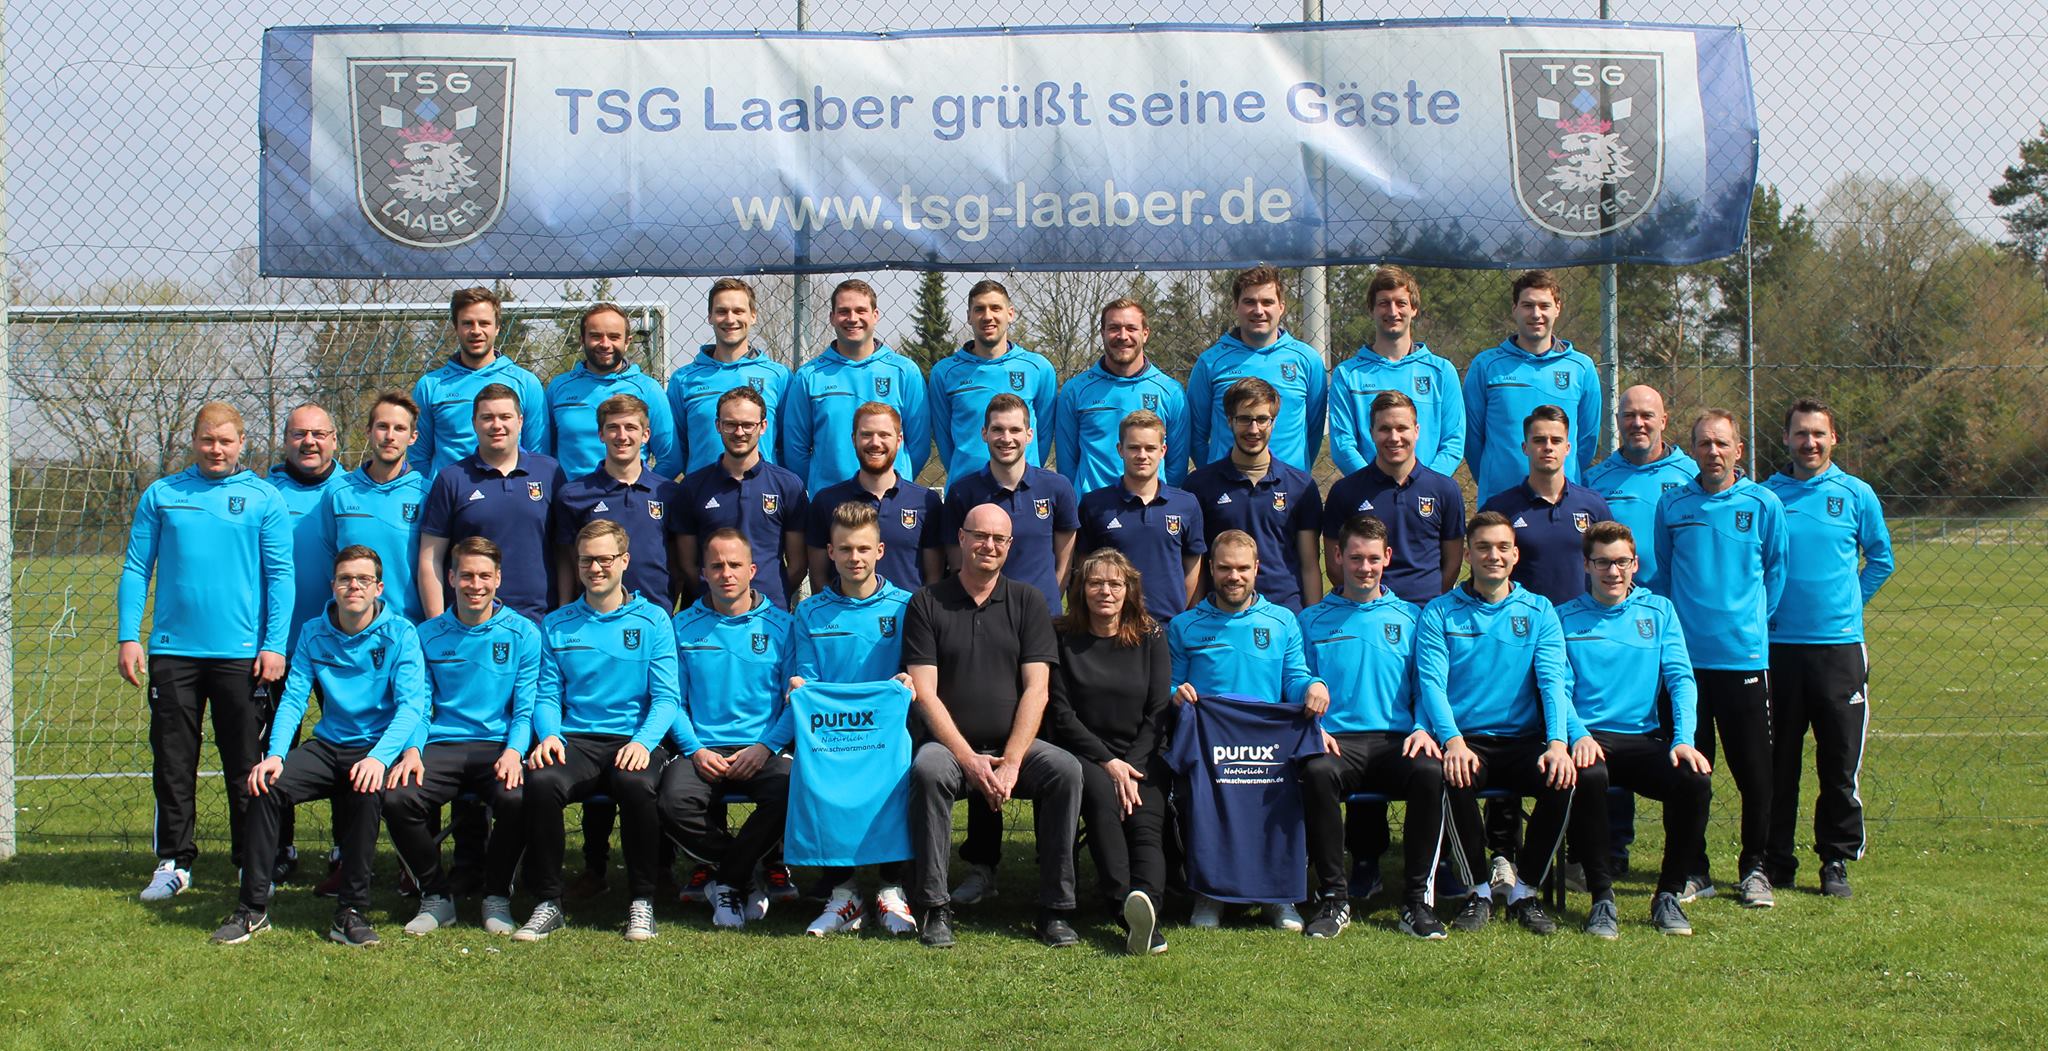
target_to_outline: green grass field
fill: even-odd
[[[1011,834],[1003,899],[962,919],[960,949],[944,954],[864,935],[817,943],[798,936],[814,906],[783,907],[743,933],[711,932],[704,907],[662,903],[660,940],[632,947],[616,936],[625,905],[619,892],[572,911],[572,929],[538,946],[514,946],[468,925],[416,941],[397,932],[412,906],[392,890],[396,863],[384,852],[372,912],[388,942],[376,952],[352,952],[320,941],[331,905],[295,886],[280,892],[275,930],[248,947],[213,948],[205,937],[231,905],[233,877],[219,839],[206,842],[194,891],[157,908],[133,900],[149,865],[146,780],[34,780],[21,784],[23,855],[0,867],[0,1046],[500,1046],[505,1045],[862,1046],[931,1041],[1045,1045],[1400,1046],[2044,1046],[2048,1012],[2034,979],[2048,943],[2038,887],[2048,876],[2048,667],[2048,547],[1965,542],[1903,543],[1898,574],[1871,609],[1874,723],[1862,792],[1872,813],[1871,856],[1854,868],[1858,898],[1836,903],[1813,894],[1811,862],[1771,913],[1746,913],[1724,899],[1691,906],[1697,937],[1661,939],[1644,924],[1658,835],[1655,804],[1644,803],[1635,874],[1620,887],[1625,936],[1613,945],[1576,934],[1586,899],[1572,900],[1569,932],[1543,942],[1506,924],[1430,946],[1400,936],[1382,899],[1338,942],[1318,945],[1246,922],[1218,933],[1168,929],[1173,951],[1155,960],[1121,958],[1105,913],[1092,916],[1082,949],[1054,953],[1029,940],[1030,836]],[[23,775],[146,770],[142,697],[112,677],[111,563],[98,560],[32,562],[17,577],[16,694]],[[1717,859],[1733,851],[1732,789],[1724,778],[1712,834]],[[219,788],[203,787],[202,829],[223,831]],[[299,843],[320,843],[325,808],[306,807]]]

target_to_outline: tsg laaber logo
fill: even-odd
[[[382,234],[400,243],[421,248],[448,248],[468,242],[489,229],[502,212],[506,194],[513,59],[349,59],[348,68],[358,200],[367,219]]]
[[[1657,53],[1599,52],[1502,51],[1509,128],[1512,175],[1518,204],[1535,223],[1557,234],[1576,237],[1598,236],[1623,228],[1647,213],[1660,193],[1664,152],[1662,55]]]

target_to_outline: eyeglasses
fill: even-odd
[[[377,576],[361,575],[346,575],[333,578],[335,587],[340,590],[367,589],[380,582],[381,578]]]
[[[319,440],[328,440],[334,438],[336,431],[329,429],[316,430],[302,429],[294,429],[287,432],[286,436],[289,441],[296,442],[311,438]]]
[[[1260,428],[1270,427],[1275,423],[1276,417],[1272,415],[1236,415],[1231,417],[1232,422],[1241,426]]]
[[[1591,559],[1587,561],[1595,572],[1606,572],[1614,569],[1631,567],[1637,563],[1637,558],[1632,556],[1623,558],[1611,559]]]
[[[1013,536],[996,534],[980,531],[963,529],[962,534],[970,544],[981,545],[985,544],[1000,548],[1009,546],[1013,540]]]
[[[612,555],[600,555],[578,556],[576,562],[581,567],[589,568],[593,567],[607,569],[620,559],[626,557],[624,554],[614,554]]]
[[[765,421],[740,421],[729,419],[718,419],[716,425],[721,430],[739,433],[745,433],[762,429],[765,425]]]
[[[1121,593],[1127,590],[1127,586],[1123,580],[1101,579],[1087,581],[1085,587],[1089,590],[1099,590],[1110,593]]]

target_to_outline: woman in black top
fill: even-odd
[[[1165,952],[1167,943],[1158,931],[1157,916],[1165,873],[1163,842],[1167,775],[1158,759],[1165,742],[1171,684],[1170,657],[1163,630],[1145,611],[1140,575],[1122,553],[1106,547],[1086,556],[1068,582],[1065,614],[1056,622],[1061,662],[1051,678],[1048,714],[1049,737],[1081,759],[1083,786],[1081,813],[1099,879],[1123,915],[1132,954]]]

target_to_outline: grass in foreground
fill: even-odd
[[[2039,1046],[2048,1016],[2038,985],[2048,933],[2038,908],[2048,846],[2039,825],[1945,823],[1895,827],[1877,856],[1853,868],[1858,898],[1840,903],[1814,894],[1811,862],[1771,912],[1745,912],[1724,898],[1691,906],[1696,937],[1662,938],[1645,925],[1649,888],[1640,872],[1621,887],[1624,937],[1611,945],[1577,933],[1586,898],[1575,895],[1562,933],[1542,941],[1507,923],[1431,945],[1398,935],[1385,900],[1375,900],[1343,938],[1326,944],[1268,930],[1252,918],[1215,933],[1168,927],[1171,953],[1151,960],[1123,958],[1106,914],[1091,915],[1082,948],[1053,952],[1030,940],[1030,841],[1011,839],[1000,901],[962,915],[960,948],[944,954],[866,934],[817,942],[799,935],[815,906],[783,906],[743,932],[711,932],[705,907],[662,903],[660,940],[634,947],[617,936],[625,905],[619,892],[571,911],[571,928],[538,945],[516,945],[475,928],[475,902],[464,901],[461,927],[419,940],[399,931],[413,904],[395,895],[386,854],[371,915],[386,940],[380,950],[348,950],[322,940],[332,904],[290,886],[272,912],[278,928],[241,947],[212,947],[205,937],[231,905],[233,873],[219,856],[202,861],[194,890],[157,908],[134,901],[148,865],[144,853],[42,846],[0,868],[1,1044],[25,1048],[99,1045],[296,1047],[913,1046],[927,1042],[1115,1046],[1688,1046]]]

